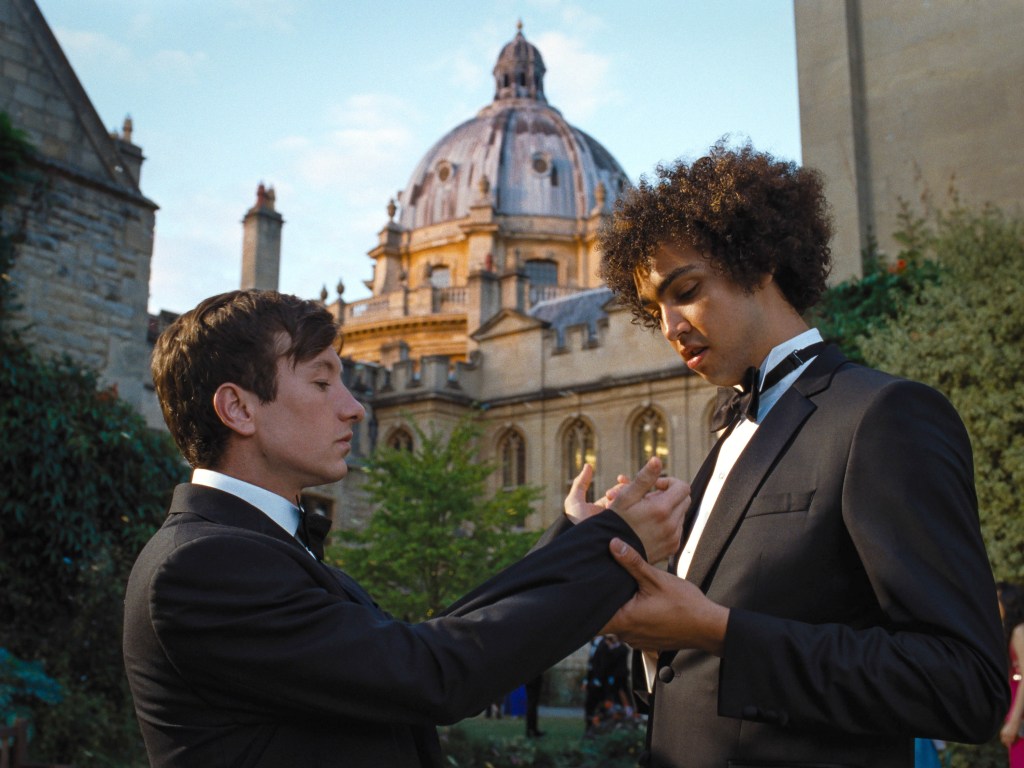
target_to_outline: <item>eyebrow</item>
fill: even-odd
[[[688,264],[676,268],[666,275],[656,287],[655,292],[656,297],[660,300],[671,284],[679,277],[688,273],[699,270],[699,266],[695,264]]]
[[[341,370],[340,362],[337,366],[330,361],[324,360],[318,360],[311,363],[311,367],[316,371],[323,369],[330,373]]]

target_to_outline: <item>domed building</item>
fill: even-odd
[[[529,526],[544,527],[558,514],[566,491],[585,461],[595,466],[595,487],[601,491],[614,484],[617,473],[636,471],[652,454],[661,456],[669,473],[691,477],[710,445],[709,418],[715,390],[690,373],[660,336],[638,330],[598,278],[597,232],[630,182],[620,165],[598,141],[571,125],[546,99],[542,53],[524,37],[521,26],[513,40],[502,48],[493,71],[494,101],[438,140],[423,156],[397,200],[388,203],[388,220],[369,255],[374,261],[370,298],[345,304],[342,284],[337,302],[329,306],[341,323],[346,383],[366,407],[367,417],[357,430],[349,475],[340,486],[309,492],[305,504],[332,514],[340,526],[358,525],[373,512],[363,493],[360,460],[380,442],[397,447],[414,447],[418,439],[415,427],[444,430],[469,414],[483,427],[479,458],[497,465],[493,488],[530,484],[544,489]]]
[[[375,260],[371,298],[338,308],[345,332],[345,351],[356,359],[387,364],[437,353],[465,361],[475,346],[471,334],[506,304],[524,310],[541,301],[600,286],[594,243],[598,226],[629,181],[621,166],[598,141],[568,123],[557,109],[549,105],[544,91],[545,66],[539,50],[524,38],[521,26],[514,39],[503,48],[494,67],[495,100],[435,143],[418,164],[397,202],[388,206],[390,218],[370,256]]]

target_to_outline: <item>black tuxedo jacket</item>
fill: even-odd
[[[979,529],[969,437],[948,400],[931,388],[850,363],[832,346],[817,357],[763,420],[733,468],[699,542],[687,578],[731,611],[722,658],[691,650],[661,653],[649,730],[650,765],[660,767],[832,766],[891,767],[913,765],[912,736],[979,742],[994,734],[1008,706],[1005,654],[991,572]],[[718,452],[714,450],[694,481],[692,509],[696,509]]]
[[[167,520],[140,554],[128,582],[125,605],[124,660],[146,746],[152,766],[371,767],[441,766],[441,757],[434,726],[469,716],[586,643],[635,590],[635,582],[611,559],[606,546],[613,535],[640,546],[629,525],[610,511],[581,524],[487,582],[436,619],[415,625],[391,619],[347,574],[319,562],[268,517],[237,497],[214,489],[188,484],[177,487]]]

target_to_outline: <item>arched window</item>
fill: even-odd
[[[596,455],[593,431],[583,419],[577,417],[564,429],[562,442],[563,460],[563,471],[567,489],[571,486],[573,481],[587,462],[596,469]],[[587,501],[593,501],[593,484],[587,491]]]
[[[409,430],[403,427],[399,427],[392,432],[388,437],[386,443],[387,447],[397,450],[413,451],[413,437]]]
[[[501,469],[502,483],[502,488],[507,490],[526,484],[525,460],[526,456],[525,439],[519,431],[514,429],[508,429],[501,437],[498,444],[498,455]]]
[[[634,462],[637,468],[642,467],[652,456],[658,456],[665,467],[668,454],[667,434],[665,420],[654,408],[646,408],[634,419],[631,429]]]

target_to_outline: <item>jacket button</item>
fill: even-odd
[[[674,670],[669,666],[664,666],[658,670],[658,677],[661,682],[666,684],[672,681],[675,676]]]

